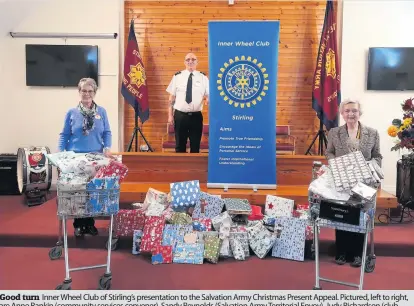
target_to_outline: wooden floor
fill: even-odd
[[[298,204],[307,202],[308,194],[308,187],[311,180],[311,172],[313,161],[320,161],[326,164],[326,159],[320,156],[286,155],[276,156],[277,178],[277,186],[276,190],[259,190],[256,192],[246,189],[232,189],[225,191],[222,189],[207,189],[207,180],[208,154],[146,153],[137,153],[123,152],[117,154],[122,155],[122,161],[129,169],[128,175],[121,186],[121,203],[127,203],[142,202],[145,198],[146,193],[150,187],[165,192],[169,192],[170,188],[170,183],[180,181],[199,180],[202,190],[211,194],[221,195],[222,197],[245,198],[249,200],[251,204],[258,205],[264,205],[265,199],[268,194],[294,199]],[[377,203],[377,208],[397,208],[397,200],[395,196],[381,189],[378,194]]]

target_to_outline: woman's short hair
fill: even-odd
[[[345,99],[340,103],[339,108],[339,113],[342,113],[344,106],[348,105],[349,104],[356,104],[358,105],[359,113],[361,116],[363,112],[362,111],[361,103],[357,100],[349,99]]]
[[[87,85],[92,87],[93,91],[96,92],[98,87],[95,80],[91,78],[83,78],[79,81],[78,85],[78,89],[79,91],[81,90],[83,86]]]

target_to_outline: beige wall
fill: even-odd
[[[56,151],[58,136],[62,128],[65,113],[70,108],[76,106],[78,99],[78,94],[76,88],[56,88],[26,87],[25,82],[25,44],[83,44],[98,45],[100,66],[99,71],[100,88],[96,97],[97,103],[107,109],[113,135],[113,143],[112,150],[119,151],[119,104],[120,43],[123,39],[123,0],[44,0],[21,20],[14,18],[11,24],[3,25],[2,32],[0,36],[1,55],[0,74],[0,152],[16,153],[18,148],[32,145],[43,146],[48,146],[52,152]],[[76,39],[12,38],[4,34],[8,31],[21,32],[98,33],[119,33],[122,28],[122,34],[116,39]],[[19,14],[18,6],[26,4],[19,0],[7,0],[10,14]]]
[[[381,150],[384,157],[383,168],[386,176],[382,187],[390,192],[395,193],[396,177],[396,164],[402,153],[389,151],[393,144],[393,139],[387,135],[387,129],[394,118],[401,118],[402,114],[400,103],[404,100],[414,96],[413,91],[407,92],[379,92],[366,90],[367,56],[369,47],[414,47],[414,37],[412,33],[414,22],[412,15],[414,11],[414,1],[366,1],[344,0],[343,5],[342,28],[342,98],[352,97],[360,100],[363,106],[364,113],[360,121],[378,130],[380,135]]]

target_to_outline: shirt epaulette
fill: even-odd
[[[200,71],[200,73],[204,75],[205,77],[206,74],[205,73]]]
[[[181,71],[179,71],[175,73],[175,76],[179,75],[180,73],[181,75]]]

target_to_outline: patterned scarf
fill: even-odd
[[[93,130],[94,126],[94,121],[95,117],[97,114],[97,104],[94,102],[92,102],[91,108],[87,108],[80,102],[78,106],[79,111],[80,111],[83,116],[83,133],[84,135],[88,135],[91,130]]]

